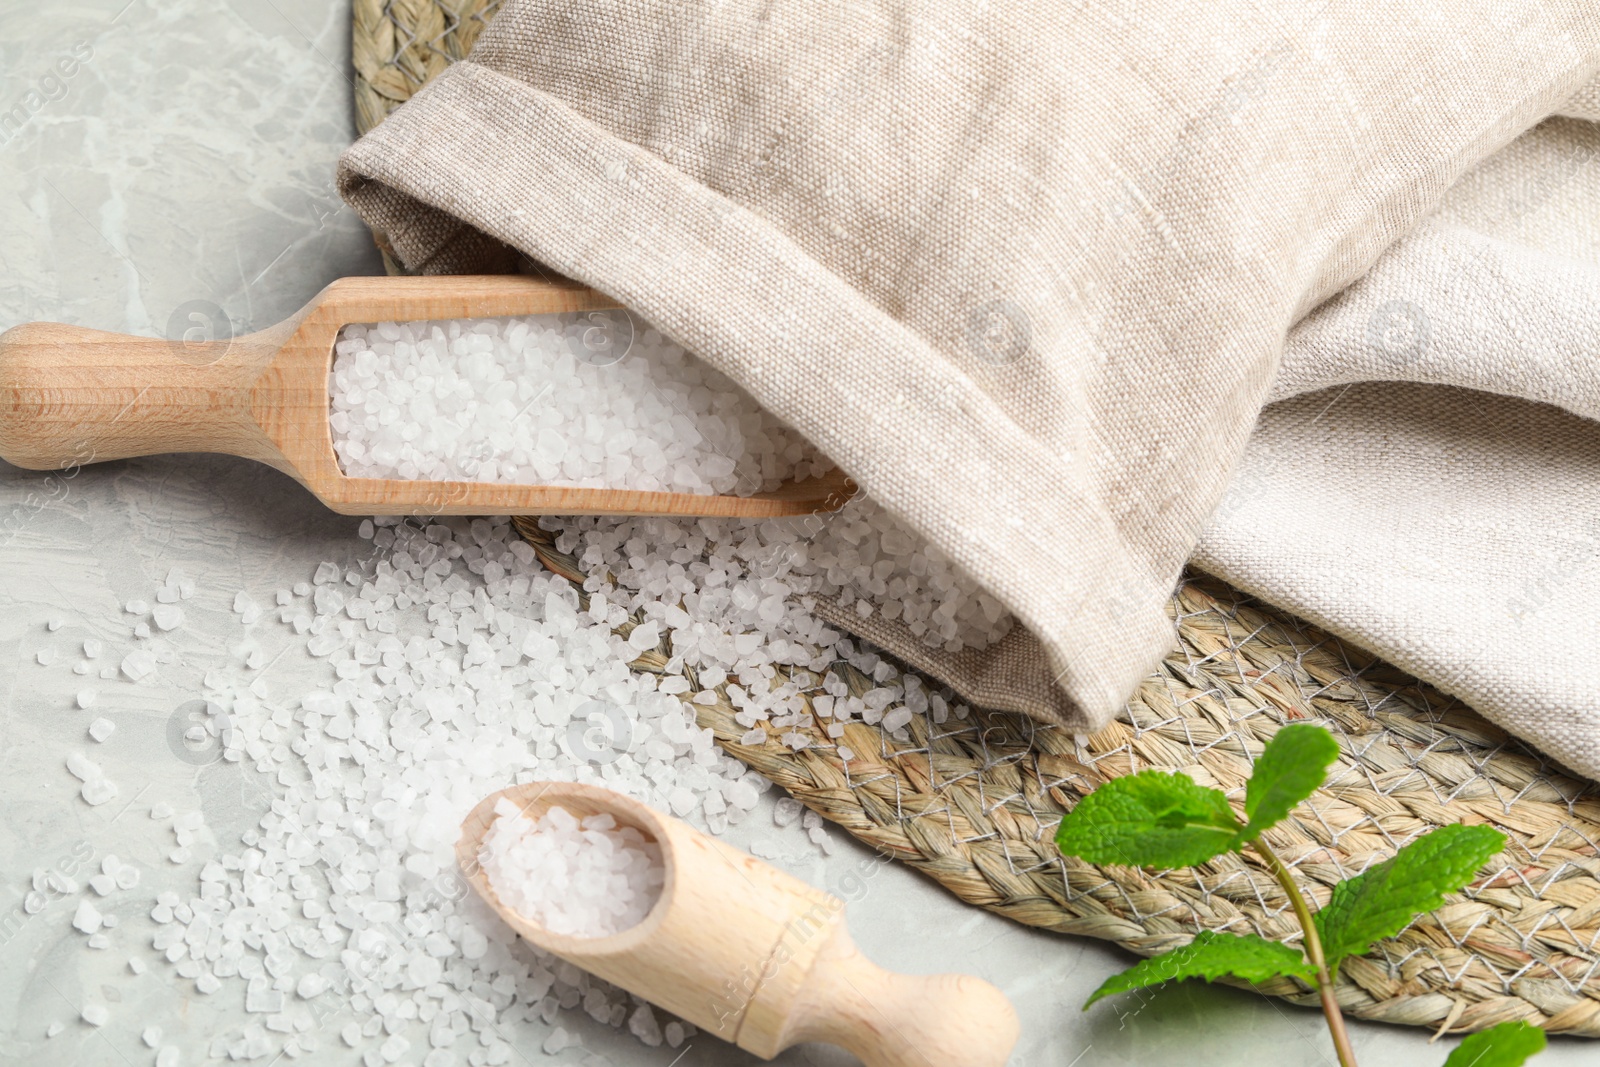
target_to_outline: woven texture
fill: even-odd
[[[452,62],[465,57],[503,0],[352,0],[352,53],[355,117],[358,133],[366,133]],[[389,274],[403,273],[384,234],[373,234]]]
[[[1483,880],[1370,955],[1342,967],[1340,999],[1357,1017],[1453,1030],[1476,1029],[1519,1017],[1558,1032],[1600,1034],[1600,952],[1600,797],[1459,704],[1333,638],[1207,579],[1184,584],[1170,604],[1178,647],[1144,683],[1119,720],[1087,738],[1008,714],[977,712],[939,724],[919,716],[896,736],[853,722],[840,742],[856,754],[847,765],[820,729],[799,753],[775,742],[749,749],[727,703],[696,708],[723,747],[865,842],[925,872],[963,899],[1033,926],[1110,940],[1145,955],[1180,946],[1202,927],[1292,937],[1296,926],[1277,885],[1250,857],[1230,856],[1193,870],[1159,873],[1097,867],[1061,857],[1050,843],[1055,824],[1077,799],[1110,778],[1150,767],[1192,767],[1199,779],[1236,791],[1266,740],[1283,722],[1312,718],[1334,729],[1344,753],[1327,786],[1270,837],[1323,902],[1332,883],[1384,858],[1419,834],[1453,821],[1488,821],[1510,834],[1511,843]],[[363,133],[468,47],[496,4],[355,3],[358,122]],[[550,569],[577,578],[573,566],[531,522],[518,526]],[[1286,980],[1263,989],[1299,1002],[1315,1002],[1304,988]],[[862,692],[869,684],[842,662],[834,668]],[[661,670],[664,650],[640,658],[638,669]]]
[[[1267,838],[1298,873],[1319,906],[1333,884],[1387,857],[1420,834],[1454,822],[1487,822],[1507,833],[1511,842],[1474,885],[1373,953],[1341,965],[1340,1001],[1357,1018],[1468,1031],[1523,1018],[1553,1031],[1600,1036],[1600,853],[1600,796],[1465,707],[1349,646],[1209,579],[1191,579],[1178,590],[1169,606],[1179,646],[1144,684],[1119,721],[1086,738],[1012,714],[979,711],[939,724],[922,714],[895,735],[855,721],[835,743],[817,722],[802,728],[812,744],[797,752],[775,740],[745,747],[730,703],[696,707],[721,746],[860,839],[932,876],[962,899],[1029,925],[1110,940],[1145,956],[1183,945],[1200,929],[1253,931],[1280,941],[1299,930],[1279,886],[1254,856],[1229,855],[1195,869],[1166,872],[1095,866],[1061,856],[1052,844],[1055,825],[1078,799],[1111,778],[1149,768],[1190,770],[1197,780],[1240,796],[1256,754],[1286,721],[1318,720],[1334,731],[1343,752],[1325,787]],[[530,519],[516,525],[549,569],[581,585],[583,574]],[[1315,1004],[1310,991],[1287,979],[1260,988],[1298,1003]],[[861,696],[873,685],[845,662],[832,667]],[[635,668],[660,672],[671,655],[666,647],[637,660]],[[852,760],[840,760],[836,744],[853,750]]]

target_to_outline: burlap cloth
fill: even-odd
[[[1404,0],[1383,5],[1302,5],[1289,0],[1096,3],[659,3],[514,0],[501,10],[468,60],[450,67],[345,155],[340,190],[413,272],[511,271],[526,257],[616,296],[740,382],[1000,597],[1028,629],[984,656],[940,657],[880,618],[865,635],[979,702],[1089,730],[1108,721],[1172,642],[1162,606],[1197,543],[1201,563],[1440,683],[1591,775],[1600,769],[1599,730],[1564,694],[1600,668],[1531,695],[1506,639],[1539,615],[1539,667],[1562,662],[1584,631],[1543,598],[1532,612],[1458,611],[1463,588],[1494,605],[1504,586],[1557,567],[1567,592],[1598,589],[1560,503],[1593,496],[1590,430],[1494,415],[1498,438],[1422,385],[1344,400],[1353,382],[1387,377],[1490,389],[1591,416],[1578,359],[1529,348],[1523,322],[1455,361],[1440,324],[1496,316],[1461,272],[1490,263],[1459,230],[1404,246],[1406,285],[1371,308],[1344,294],[1472,168],[1563,105],[1588,115],[1600,52],[1600,10],[1577,0]],[[1291,328],[1343,307],[1359,326],[1293,369]],[[1581,347],[1588,335],[1557,328],[1588,276],[1555,272],[1560,300],[1537,300],[1542,338]],[[1519,521],[1520,539],[1479,536],[1454,518],[1478,506]],[[1325,468],[1341,468],[1339,505],[1305,513],[1302,486]],[[1428,488],[1451,519],[1420,523],[1405,486]],[[1361,490],[1363,463],[1395,473],[1370,500]],[[1526,540],[1544,529],[1565,540],[1551,552]]]

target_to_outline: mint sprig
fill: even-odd
[[[1103,982],[1083,1007],[1108,996],[1181,979],[1233,977],[1256,984],[1278,976],[1305,980],[1318,991],[1341,1067],[1355,1067],[1355,1056],[1333,988],[1339,962],[1404,929],[1420,911],[1432,910],[1465,885],[1505,846],[1505,836],[1486,826],[1447,825],[1410,843],[1392,857],[1335,886],[1327,905],[1313,915],[1292,871],[1262,836],[1317,791],[1340,752],[1336,739],[1319,725],[1299,723],[1283,726],[1265,746],[1246,785],[1241,820],[1223,793],[1180,774],[1150,770],[1112,780],[1088,795],[1062,821],[1055,837],[1061,852],[1099,864],[1169,868],[1190,866],[1248,847],[1259,854],[1285,890],[1304,934],[1300,947],[1255,936],[1202,931],[1185,947],[1144,960]],[[1544,1032],[1525,1023],[1507,1023],[1466,1039],[1449,1058],[1445,1067],[1516,1067],[1544,1047]]]
[[[1055,841],[1063,853],[1082,857],[1092,863],[1169,868],[1195,865],[1237,848],[1242,827],[1221,791],[1197,784],[1185,775],[1148,771],[1111,780],[1087,796],[1061,822]]]
[[[1315,971],[1298,948],[1251,934],[1232,934],[1202,929],[1187,946],[1149,958],[1106,980],[1084,1004],[1084,1010],[1106,996],[1182,979],[1201,978],[1209,982],[1225,975],[1251,982],[1259,982],[1283,975],[1309,978]]]
[[[1468,1036],[1447,1058],[1444,1067],[1520,1067],[1526,1060],[1546,1047],[1546,1036],[1543,1030],[1524,1021],[1519,1020],[1499,1024],[1487,1030]]]
[[[1328,904],[1314,916],[1333,973],[1344,956],[1364,954],[1375,941],[1396,935],[1419,913],[1437,908],[1447,896],[1469,883],[1483,866],[1505,846],[1506,836],[1485,825],[1457,825],[1442,827],[1409,843],[1391,858],[1335,886]]]

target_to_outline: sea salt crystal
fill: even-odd
[[[309,1000],[318,996],[328,988],[330,983],[321,975],[313,973],[304,974],[297,982],[295,989],[296,995],[302,999]]]
[[[937,719],[942,696],[922,691],[895,667],[812,615],[813,596],[908,602],[934,641],[988,639],[944,608],[959,573],[916,538],[900,539],[887,515],[851,507],[818,527],[772,521],[546,518],[536,524],[585,577],[586,605],[566,580],[547,572],[505,519],[375,519],[365,560],[318,569],[320,582],[294,581],[290,618],[268,617],[286,635],[301,612],[306,636],[336,635],[339,645],[313,666],[323,677],[312,686],[256,691],[236,652],[206,672],[206,693],[228,709],[207,718],[239,773],[271,794],[271,810],[194,873],[167,872],[196,888],[158,894],[147,952],[156,972],[193,978],[195,990],[243,995],[263,976],[277,993],[297,994],[307,971],[361,975],[360,988],[339,1000],[359,1021],[355,1038],[374,1059],[387,1035],[426,1033],[434,1052],[472,1047],[474,1065],[514,1055],[503,1042],[476,1040],[495,1020],[531,1018],[552,1027],[573,1011],[624,1028],[635,1012],[623,994],[524,943],[509,953],[510,933],[435,880],[454,867],[452,852],[460,820],[477,799],[511,781],[540,778],[601,780],[665,810],[687,809],[715,833],[748,817],[768,783],[722,751],[693,720],[697,702],[730,704],[744,731],[796,736],[811,707],[835,725],[904,706]],[[215,1046],[221,1058],[259,1048],[289,1057],[310,1047],[280,1027],[313,1006],[297,999]],[[654,645],[671,649],[662,675],[640,675],[625,666],[639,651],[612,630],[629,622],[655,626]],[[567,729],[574,723],[607,735],[600,756],[573,758]],[[602,919],[610,896],[570,894],[559,907]],[[830,666],[842,659],[868,682],[873,709]],[[190,812],[173,828],[184,857],[200,826]],[[340,595],[342,609],[314,616],[316,589]],[[661,1027],[661,1041],[689,1039],[682,1025]],[[614,712],[586,720],[580,709],[594,702]]]
[[[59,1021],[53,1021],[46,1027],[45,1034],[46,1038],[53,1038],[59,1035],[63,1031],[64,1027]]]
[[[81,932],[92,935],[102,927],[102,916],[95,907],[86,900],[79,903],[73,918],[73,926]]]
[[[155,1067],[178,1067],[181,1063],[181,1050],[176,1046],[165,1046],[158,1050],[155,1060]]]
[[[340,465],[352,476],[577,485],[677,492],[749,494],[832,468],[829,463],[731,381],[623,311],[519,319],[347,326],[336,345],[331,378],[330,430]]]
[[[262,608],[246,593],[241,591],[236,594],[233,604],[233,611],[240,616],[241,623],[246,626],[252,625],[259,620],[262,614]]]
[[[160,631],[171,631],[181,626],[184,620],[184,612],[174,604],[163,603],[156,605],[152,611],[152,620]]]
[[[103,773],[99,765],[80,752],[72,752],[67,756],[66,765],[69,772],[80,780],[86,782],[92,779],[103,777]]]
[[[497,817],[484,837],[480,861],[499,898],[519,914],[554,933],[576,937],[603,937],[623,931],[643,919],[658,898],[666,875],[659,845],[630,826],[619,826],[608,813],[579,818],[555,805],[538,818],[530,818],[503,797],[495,807]]]
[[[911,721],[913,714],[908,708],[901,706],[886,712],[881,721],[882,728],[887,732],[893,733],[903,728]]]
[[[102,743],[108,739],[116,729],[115,724],[110,720],[103,717],[98,717],[89,724],[88,731],[90,737],[98,743]]]
[[[125,610],[128,614],[139,615],[143,615],[149,611],[149,606],[147,602],[141,599],[131,599],[125,605]]]
[[[799,818],[802,812],[801,802],[791,797],[786,796],[778,799],[775,804],[773,814],[775,824],[782,827],[791,825]]]
[[[109,1019],[109,1009],[103,1004],[92,1002],[84,1005],[81,1011],[81,1017],[84,1022],[95,1027],[103,1026]]]
[[[83,650],[86,658],[93,659],[97,658],[102,652],[104,648],[103,642],[94,638],[87,638],[83,643]]]
[[[96,690],[86,688],[78,691],[76,698],[76,704],[80,710],[86,710],[94,705],[97,699],[98,695]]]
[[[80,795],[84,801],[92,806],[96,806],[106,803],[115,797],[118,791],[117,786],[109,780],[102,777],[89,780],[84,782],[80,790]]]
[[[54,663],[56,659],[56,653],[54,649],[46,648],[38,651],[36,655],[36,661],[43,666],[48,666]]]
[[[141,1039],[148,1048],[154,1049],[159,1046],[164,1032],[160,1026],[149,1026],[144,1029],[141,1034]]]
[[[135,682],[142,680],[152,672],[156,665],[155,657],[150,651],[143,649],[136,649],[125,656],[120,665],[122,673]]]

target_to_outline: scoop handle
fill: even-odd
[[[822,1041],[840,1045],[855,1054],[868,1067],[1003,1067],[1019,1037],[1019,1020],[1007,997],[989,983],[968,975],[907,976],[884,970],[866,958],[854,944],[842,922],[822,950],[787,1021],[781,1047],[804,1041]]]
[[[251,418],[250,385],[276,352],[274,340],[254,334],[226,341],[180,340],[135,337],[54,323],[21,324],[0,335],[0,457],[17,466],[36,470],[63,470],[98,461],[183,451],[224,452],[281,465],[282,459]]]

